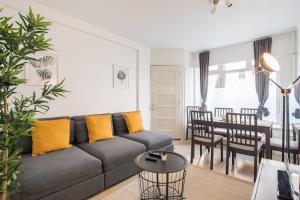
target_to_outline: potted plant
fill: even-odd
[[[36,60],[33,55],[39,52],[51,50],[50,39],[46,37],[51,23],[45,20],[42,16],[33,14],[30,7],[28,14],[24,15],[19,12],[19,20],[15,21],[10,17],[0,16],[0,157],[0,181],[1,185],[0,190],[0,195],[2,200],[7,200],[10,193],[16,191],[18,184],[17,178],[19,173],[18,170],[22,150],[18,144],[21,137],[30,135],[30,131],[33,123],[36,117],[36,113],[43,113],[49,110],[48,105],[49,101],[53,101],[57,97],[62,96],[67,91],[63,89],[63,81],[55,85],[45,83],[40,94],[33,92],[32,96],[28,97],[16,92],[17,87],[24,84],[28,81],[20,77],[24,70],[25,64],[31,60]]]

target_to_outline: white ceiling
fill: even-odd
[[[34,1],[67,14],[125,37],[132,40],[142,43],[150,47],[173,48],[184,48],[193,51],[214,48],[279,33],[288,31],[295,27],[300,27],[300,0],[233,0],[234,4],[232,8],[220,7],[214,15],[210,15],[211,5],[210,0],[50,0],[34,0]]]

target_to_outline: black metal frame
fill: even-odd
[[[183,194],[184,190],[184,186],[186,174],[186,170],[178,171],[180,172],[162,174],[160,173],[154,173],[145,171],[141,171],[138,176],[139,176],[140,199],[143,200],[161,200],[159,199],[166,200],[183,200],[184,198]]]
[[[141,154],[135,158],[135,162],[138,168],[139,185],[140,193],[140,199],[143,200],[181,200],[185,199],[184,196],[184,188],[186,173],[186,169],[188,162],[186,158],[178,153],[161,151],[153,151],[147,152]],[[166,153],[168,158],[165,162],[155,157],[156,162],[152,163],[145,159],[151,157],[150,153],[155,153],[158,155],[162,155],[162,153]]]
[[[291,92],[291,89],[295,87],[295,85],[299,82],[300,78],[300,75],[286,88],[281,87],[277,82],[270,78],[269,73],[264,70],[262,70],[258,72],[261,73],[263,73],[268,79],[270,81],[280,89],[283,97],[283,105],[282,132],[282,162],[284,162],[285,158],[285,154],[284,156],[285,150],[285,141],[286,143],[287,159],[289,163],[290,161],[290,130],[289,111],[289,96]]]

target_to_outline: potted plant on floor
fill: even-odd
[[[36,60],[33,55],[39,52],[46,51],[51,49],[50,39],[46,37],[51,23],[46,21],[42,16],[33,14],[32,10],[29,7],[29,13],[25,15],[19,13],[20,20],[13,22],[12,17],[1,16],[0,19],[0,153],[1,157],[0,162],[0,184],[1,182],[0,195],[2,200],[7,200],[10,194],[18,188],[18,183],[17,178],[19,173],[18,168],[20,164],[20,158],[22,150],[18,144],[21,137],[29,135],[36,113],[43,113],[49,110],[48,103],[57,97],[62,96],[67,91],[63,89],[63,81],[55,85],[45,83],[39,96],[34,91],[31,97],[27,97],[22,94],[18,93],[16,89],[21,85],[26,84],[27,80],[20,77],[24,70],[25,64],[31,60]]]

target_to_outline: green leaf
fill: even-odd
[[[16,89],[20,86],[26,83],[26,79],[20,78],[20,74],[24,72],[24,67],[27,62],[34,59],[34,54],[52,49],[51,40],[47,36],[51,23],[47,21],[40,15],[35,15],[30,7],[27,15],[19,13],[19,18],[13,23],[13,17],[0,16],[0,94],[0,157],[4,152],[9,151],[8,159],[0,159],[0,183],[9,187],[7,191],[12,192],[16,191],[19,185],[18,180],[20,160],[22,149],[19,148],[19,141],[22,136],[31,135],[31,129],[37,113],[44,113],[48,111],[50,102],[62,96],[67,92],[64,88],[63,81],[55,85],[47,84],[43,87],[41,93],[32,92],[32,96],[25,96],[21,93],[16,93]],[[7,173],[3,170],[7,167]],[[0,193],[3,192],[0,187]]]

